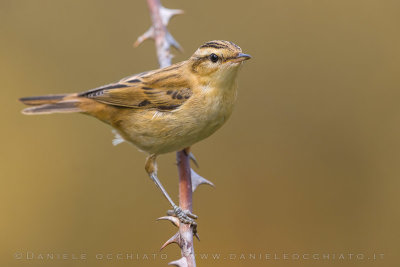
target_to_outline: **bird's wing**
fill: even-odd
[[[161,110],[172,110],[177,108],[182,105],[185,101],[191,97],[192,91],[188,82],[180,75],[178,71],[171,66],[170,68],[149,72],[131,76],[123,79],[116,83],[111,84],[81,93],[79,96],[93,99],[103,103],[116,106],[144,109],[155,108]]]

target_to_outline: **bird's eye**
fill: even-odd
[[[212,53],[209,57],[212,62],[214,63],[218,61],[219,59],[219,58],[216,54]]]

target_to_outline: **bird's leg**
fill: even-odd
[[[156,155],[152,153],[146,160],[145,168],[148,174],[157,186],[162,192],[164,196],[169,202],[171,205],[173,209],[173,211],[169,212],[170,214],[168,215],[172,215],[178,217],[181,222],[185,224],[189,224],[196,228],[197,224],[193,219],[197,219],[197,216],[191,213],[190,211],[186,210],[185,211],[175,204],[162,185],[157,176],[157,170]]]

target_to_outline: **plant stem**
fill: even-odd
[[[150,11],[152,22],[152,27],[144,36],[143,40],[152,37],[155,41],[158,60],[161,68],[171,65],[171,60],[170,47],[178,45],[170,42],[174,41],[172,37],[169,33],[163,21],[162,13],[160,11],[162,7],[159,0],[146,0]],[[191,172],[189,156],[189,148],[176,153],[178,167],[179,179],[179,206],[184,210],[188,210],[192,213],[192,187]],[[193,243],[193,228],[187,224],[179,223],[179,245],[181,249],[182,258],[174,263],[170,263],[180,266],[196,267]],[[168,21],[169,19],[164,18],[164,21]]]
[[[179,177],[179,206],[184,210],[188,210],[192,213],[192,188],[191,173],[190,162],[188,154],[189,153],[189,149],[185,150],[179,151],[177,153],[177,158]],[[179,229],[180,234],[182,238],[181,249],[182,256],[186,258],[189,266],[196,266],[195,262],[193,242],[193,230],[189,225],[181,223]]]

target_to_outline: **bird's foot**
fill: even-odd
[[[193,232],[196,236],[197,230],[197,223],[193,220],[198,218],[197,215],[196,215],[192,213],[188,210],[182,210],[179,206],[175,205],[172,206],[173,210],[169,210],[167,213],[167,215],[177,217],[181,223],[188,224],[192,226],[193,228]]]
[[[188,210],[182,210],[179,206],[175,205],[172,208],[174,209],[167,212],[168,215],[177,217],[180,221],[181,222],[185,224],[196,225],[198,224],[193,220],[198,218],[197,215],[196,215],[192,213]]]

